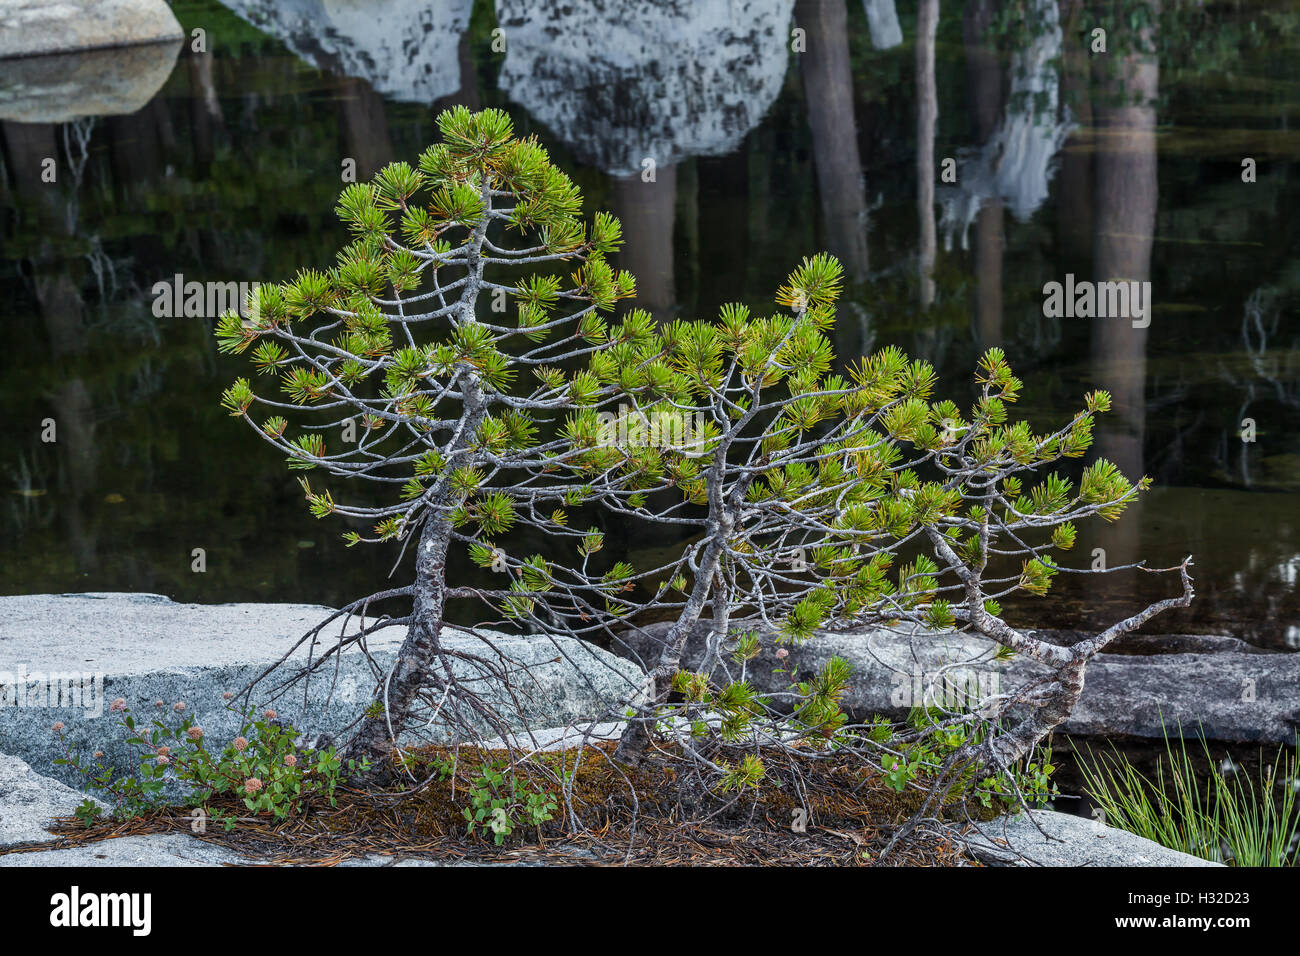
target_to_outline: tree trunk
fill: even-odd
[[[417,549],[415,590],[412,614],[413,619],[385,687],[381,685],[377,699],[386,710],[365,718],[345,751],[345,759],[370,759],[372,776],[383,780],[392,768],[381,765],[394,748],[420,696],[440,662],[440,636],[446,605],[446,563],[453,529],[448,513],[453,503],[448,478],[459,468],[472,463],[470,445],[487,415],[486,399],[479,383],[467,374],[464,387],[465,401],[465,424],[446,465],[439,485],[434,487]],[[444,711],[454,726],[457,714],[454,700]],[[470,310],[477,289],[467,289]],[[464,733],[470,728],[456,727]]]
[[[451,530],[450,521],[431,517],[421,532],[417,553],[413,621],[396,659],[386,688],[381,686],[377,699],[386,704],[386,712],[367,715],[345,751],[344,759],[368,759],[371,764],[370,775],[382,779],[392,772],[386,761],[421,691],[438,662],[439,642],[445,607],[445,569]]]
[[[458,373],[463,401],[459,434],[447,451],[447,460],[441,476],[427,493],[427,511],[417,548],[412,621],[398,656],[376,700],[383,709],[366,717],[345,750],[344,759],[371,760],[368,776],[378,781],[387,778],[394,768],[387,760],[441,657],[440,640],[447,594],[446,564],[453,528],[449,513],[454,503],[450,479],[458,469],[475,464],[479,456],[471,448],[488,413],[488,402],[479,375],[468,365],[462,365]],[[482,264],[479,257],[489,220],[485,215],[471,236],[471,247],[466,263],[468,273],[459,304],[461,322],[474,322],[477,297],[482,286]],[[488,177],[484,177],[481,194],[486,210],[492,208]],[[452,700],[448,719],[458,731],[469,731],[465,726],[455,727],[457,706]]]
[[[658,663],[649,676],[647,691],[650,706],[654,706],[670,691],[673,679],[680,668],[688,640],[707,602],[720,562],[725,534],[720,539],[716,534],[706,547],[701,559],[690,599],[678,619],[668,631]],[[621,737],[615,756],[616,760],[626,764],[635,765],[640,763],[650,742],[653,719],[630,720]],[[715,603],[725,599],[715,591],[712,597]]]

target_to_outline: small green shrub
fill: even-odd
[[[499,846],[519,827],[539,828],[542,824],[551,820],[558,806],[555,796],[538,788],[511,769],[505,760],[482,764],[470,787],[469,794],[470,805],[462,808],[469,835],[491,832],[495,844]]]
[[[276,711],[268,709],[258,716],[252,709],[242,713],[245,719],[238,735],[219,749],[209,749],[206,733],[186,711],[184,702],[173,704],[169,712],[177,716],[176,724],[161,718],[139,724],[121,697],[110,706],[124,732],[126,744],[139,754],[136,774],[119,776],[103,762],[99,750],[88,760],[70,748],[61,724],[55,724],[55,731],[65,743],[65,756],[55,763],[75,767],[111,805],[111,814],[118,819],[136,817],[168,805],[167,784],[173,780],[184,787],[186,805],[205,808],[214,798],[226,795],[237,797],[251,814],[269,814],[278,820],[302,813],[308,802],[316,798],[335,806],[334,793],[345,769],[334,749],[318,750],[299,746],[300,732],[290,725],[278,721]],[[89,799],[76,810],[77,819],[88,825],[99,819],[100,809]],[[211,818],[231,829],[237,820],[234,815],[219,809],[209,809]],[[368,764],[348,762],[348,775],[366,770]]]

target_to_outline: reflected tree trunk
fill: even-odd
[[[80,259],[69,259],[58,250],[57,240],[75,233],[75,224],[69,222],[68,205],[73,199],[66,158],[59,147],[58,126],[43,124],[7,123],[3,123],[5,157],[15,195],[34,199],[31,212],[38,224],[31,231],[43,237],[40,248],[29,261],[33,289],[51,352],[51,380],[45,393],[56,427],[55,453],[59,464],[60,499],[58,503],[59,521],[80,570],[89,570],[95,563],[96,544],[83,514],[87,499],[97,488],[96,412],[93,397],[78,369],[88,347],[83,301],[79,292]],[[45,184],[41,179],[44,161],[50,158],[57,159],[57,182]],[[39,429],[39,422],[26,423],[35,435]]]
[[[105,124],[111,145],[113,180],[129,195],[137,188],[150,188],[163,179],[169,155],[175,148],[175,136],[163,97],[156,97],[134,114],[106,117]]]
[[[853,83],[848,44],[847,13],[844,0],[798,0],[795,11],[796,24],[806,31],[806,51],[798,55],[812,137],[821,209],[828,249],[839,258],[850,280],[865,280],[868,270],[867,211],[864,182],[855,121]]]
[[[990,28],[995,10],[992,0],[968,0],[963,19],[963,34],[970,107],[976,140],[983,146],[996,132],[1003,108],[1002,71]],[[975,224],[976,312],[976,339],[981,350],[1001,343],[1003,335],[1003,291],[1004,207],[1000,196],[994,195],[980,207]]]
[[[1157,210],[1156,98],[1158,91],[1158,62],[1155,57],[1137,53],[1109,61],[1118,68],[1117,75],[1107,78],[1108,96],[1119,104],[1096,109],[1094,273],[1098,281],[1119,280],[1145,282],[1151,279],[1151,257]],[[1130,319],[1093,319],[1092,352],[1099,385],[1111,391],[1115,411],[1103,417],[1099,437],[1100,451],[1130,474],[1140,474],[1143,467],[1142,443],[1145,407],[1145,351],[1149,328],[1134,328]]]
[[[681,238],[682,248],[681,265],[685,275],[675,269],[675,299],[679,308],[690,314],[696,314],[699,307],[701,282],[702,254],[700,215],[700,186],[698,164],[695,157],[682,162],[675,167],[676,175],[677,208],[675,230]],[[754,203],[751,198],[751,212]]]
[[[919,0],[917,19],[916,54],[917,146],[918,213],[920,229],[919,272],[921,305],[926,309],[934,302],[935,286],[932,275],[937,251],[937,235],[934,209],[935,195],[934,149],[938,111],[935,65],[935,51],[939,13],[939,0]]]
[[[1155,51],[1155,26],[1132,38],[1142,49],[1098,58],[1094,63],[1105,104],[1095,107],[1095,149],[1094,275],[1098,281],[1149,282],[1158,199],[1156,124],[1159,66]],[[1147,328],[1134,328],[1130,318],[1092,318],[1091,348],[1094,386],[1111,392],[1112,412],[1099,417],[1094,448],[1097,454],[1113,462],[1134,481],[1144,473],[1144,453]],[[1141,505],[1131,508],[1124,521],[1104,530],[1107,566],[1132,563],[1140,557]],[[1147,301],[1148,319],[1152,305]]]
[[[1093,140],[1093,116],[1090,87],[1091,53],[1087,43],[1088,34],[1084,0],[1060,0],[1062,28],[1065,39],[1063,58],[1062,105],[1070,110],[1078,125],[1067,140],[1060,157],[1057,203],[1058,232],[1065,257],[1070,263],[1086,261],[1092,251],[1093,194],[1092,190]]]
[[[479,87],[478,76],[471,41],[470,33],[467,29],[459,38],[457,50],[460,84],[456,93],[435,100],[432,106],[432,112],[435,117],[445,110],[462,104],[473,112],[482,109],[482,100]]]
[[[224,125],[224,118],[213,80],[213,58],[210,52],[195,52],[191,50],[186,55],[190,88],[190,110],[192,142],[196,161],[196,173],[199,178],[206,178],[214,157],[215,132]]]
[[[339,123],[343,157],[356,160],[356,176],[358,182],[367,180],[393,159],[394,153],[386,117],[384,100],[365,79],[350,77],[341,79],[338,95]]]
[[[746,220],[749,237],[765,237],[775,234],[771,220],[772,185],[771,180],[772,173],[771,154],[761,135],[751,135],[746,153],[747,169]],[[746,255],[745,283],[747,288],[762,288],[770,279],[770,275],[764,275],[765,264],[763,255],[755,254]]]
[[[633,273],[637,282],[636,306],[647,310],[660,322],[670,319],[676,310],[676,294],[674,276],[674,232],[677,192],[677,172],[675,166],[660,166],[655,171],[655,182],[644,182],[640,174],[623,177],[611,177],[610,203],[621,222],[625,242],[618,256],[619,266]]]

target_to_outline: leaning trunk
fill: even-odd
[[[713,583],[713,577],[719,565],[722,548],[721,542],[715,537],[706,547],[701,559],[694,589],[688,603],[665,637],[665,643],[656,667],[651,671],[645,692],[651,709],[670,692],[673,679],[680,668],[687,641],[701,615]],[[626,764],[636,765],[642,760],[650,742],[653,716],[629,721],[621,737],[614,759]],[[715,603],[725,598],[715,591],[713,598]]]
[[[395,662],[375,701],[383,707],[371,707],[345,752],[345,759],[370,760],[372,774],[383,776],[387,773],[387,761],[428,677],[437,665],[440,654],[440,636],[445,605],[445,568],[451,529],[449,520],[432,517],[425,524],[418,544],[413,619]]]

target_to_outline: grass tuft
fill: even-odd
[[[1296,847],[1300,840],[1300,751],[1281,751],[1270,765],[1262,760],[1256,776],[1214,761],[1203,737],[1200,742],[1211,768],[1207,778],[1198,773],[1181,732],[1175,743],[1165,731],[1165,755],[1157,761],[1154,780],[1137,770],[1118,750],[1080,761],[1087,794],[1104,810],[1105,823],[1198,857],[1244,867],[1294,867],[1300,860]]]

